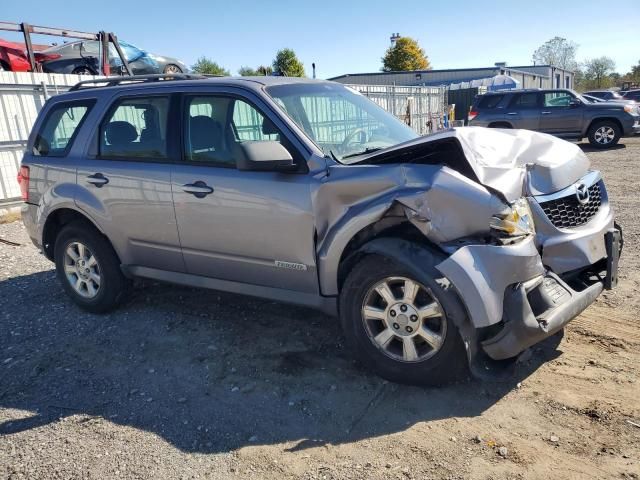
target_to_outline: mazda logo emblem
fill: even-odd
[[[583,205],[588,203],[590,199],[589,191],[588,188],[585,184],[581,183],[576,185],[576,197],[579,203]]]

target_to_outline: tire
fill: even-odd
[[[488,128],[496,128],[511,129],[513,128],[511,124],[504,122],[497,122],[489,125]]]
[[[72,74],[83,75],[95,75],[97,74],[90,69],[91,68],[85,67],[76,67],[72,72]]]
[[[416,385],[440,385],[461,379],[463,374],[468,372],[468,363],[465,349],[455,324],[451,319],[453,314],[466,320],[464,309],[456,294],[440,285],[443,276],[434,268],[439,261],[435,255],[422,255],[427,260],[421,263],[419,270],[381,255],[371,254],[361,259],[349,273],[341,290],[339,301],[340,320],[348,345],[361,363],[379,375],[393,382]],[[376,315],[382,310],[386,312],[384,320],[365,319],[364,310],[365,306],[370,308],[369,300],[373,289],[382,281],[392,278],[404,282],[408,279],[421,287],[415,301],[410,305],[404,316],[396,309],[385,302],[385,306],[379,305]],[[424,320],[439,323],[428,328],[429,332],[435,332],[443,338],[437,350],[428,344],[419,345],[423,338],[417,332],[428,325],[421,320],[412,320],[412,309],[425,299],[430,296],[424,305],[430,305],[434,301],[441,314],[440,318],[432,318]],[[406,359],[405,342],[412,342],[418,357],[412,360]],[[395,336],[383,347],[373,339],[388,336],[387,329]],[[410,325],[415,326],[415,333],[398,336],[404,327],[408,329]],[[388,281],[397,299],[404,293]],[[391,308],[397,310],[395,316],[391,318]],[[377,323],[377,330],[372,330]]]
[[[621,130],[618,124],[612,121],[604,120],[605,121],[594,122],[589,129],[587,136],[591,145],[596,148],[609,148],[617,144],[621,137]]]
[[[131,283],[122,273],[120,267],[120,261],[108,240],[102,235],[88,222],[71,222],[62,229],[56,238],[54,252],[57,276],[66,292],[76,304],[85,310],[94,313],[102,313],[110,311],[116,308],[122,303],[131,287]],[[74,254],[78,257],[78,261],[73,261]],[[73,287],[72,282],[77,286],[80,281],[80,287]],[[94,280],[97,276],[99,281]]]
[[[168,74],[179,74],[183,73],[182,69],[176,65],[174,64],[170,64],[166,65],[163,71],[163,73]]]

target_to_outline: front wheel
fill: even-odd
[[[459,379],[467,367],[466,353],[456,326],[450,318],[450,310],[462,311],[457,295],[441,286],[442,276],[431,264],[419,275],[406,265],[377,254],[367,256],[349,273],[340,295],[340,317],[346,340],[362,364],[388,380],[401,383],[421,385],[438,385]]]
[[[616,145],[621,137],[621,132],[620,128],[616,123],[609,121],[601,121],[593,124],[588,131],[588,139],[591,145],[597,148],[607,148]]]

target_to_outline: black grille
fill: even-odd
[[[589,201],[585,204],[581,204],[578,200],[575,194],[541,203],[540,204],[544,212],[554,225],[559,228],[569,228],[579,226],[587,223],[598,211],[601,205],[601,186],[597,183],[588,188],[589,194]]]

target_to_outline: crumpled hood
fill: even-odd
[[[457,139],[470,166],[480,183],[502,193],[510,202],[526,194],[535,195],[546,194],[558,191],[576,182],[587,173],[590,165],[587,157],[577,145],[546,134],[526,130],[510,129],[494,129],[479,127],[462,127],[448,130],[419,138],[384,150],[385,156],[419,144],[449,138]],[[375,163],[375,153],[363,159],[360,163]]]

